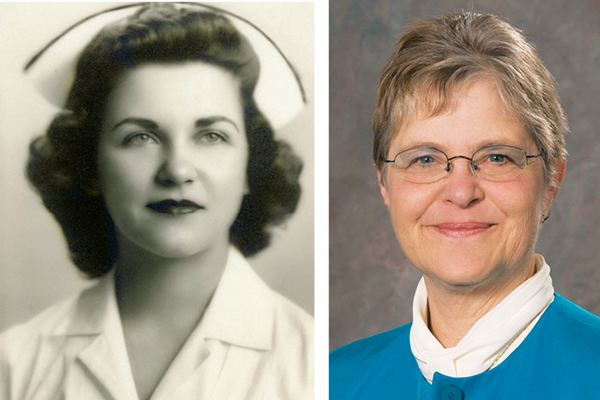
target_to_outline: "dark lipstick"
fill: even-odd
[[[178,201],[171,199],[165,200],[148,204],[147,207],[159,213],[172,215],[175,216],[186,214],[190,214],[205,208],[192,201],[188,200],[182,200]]]

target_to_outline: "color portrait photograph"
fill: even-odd
[[[600,273],[597,254],[600,241],[600,115],[597,100],[600,95],[600,6],[597,2],[420,0],[370,1],[341,0],[330,3],[330,106],[329,399],[416,399],[551,399],[596,397],[596,376],[600,366]]]

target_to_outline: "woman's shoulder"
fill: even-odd
[[[557,335],[563,335],[564,346],[572,346],[571,351],[577,351],[578,346],[583,354],[589,355],[594,354],[600,361],[600,318],[572,302],[557,294],[548,311],[553,310],[550,315],[549,321],[555,325],[551,330]],[[591,342],[596,345],[590,346]]]
[[[543,317],[547,314],[546,321],[541,325],[545,333],[543,335],[545,344],[553,349],[554,357],[560,357],[577,360],[577,366],[573,365],[573,369],[593,365],[600,368],[600,318],[596,316],[556,293],[554,300]]]
[[[516,390],[522,398],[575,398],[579,399],[596,398],[597,388],[597,372],[600,367],[600,319],[556,293],[554,299],[527,337],[511,355],[490,373],[502,374],[504,381],[515,383],[506,387],[506,394]]]
[[[291,340],[313,341],[314,333],[314,318],[303,309],[281,294],[271,288],[255,270],[247,260],[235,249],[231,247],[228,264],[214,298],[215,307],[221,310],[226,309],[230,310],[232,315],[236,315],[238,310],[244,310],[245,316],[247,320],[266,323],[273,328],[268,331],[275,335],[273,340],[282,344]],[[253,299],[252,303],[248,303],[249,298]]]
[[[4,331],[0,336],[0,346],[4,347],[7,346],[7,350],[14,350],[20,347],[19,344],[29,342],[35,337],[50,335],[60,327],[72,312],[75,306],[78,296],[74,296],[49,307],[27,321],[13,326]]]
[[[24,397],[29,385],[24,382],[32,381],[41,382],[40,371],[45,371],[60,354],[51,350],[54,343],[55,333],[71,319],[77,302],[77,295],[50,307],[26,322],[11,327],[0,335],[0,398],[12,398],[19,399]]]
[[[274,291],[273,291],[275,319],[275,323],[278,330],[286,336],[297,336],[303,338],[303,340],[313,340],[314,328],[314,318],[303,309],[284,296]]]
[[[331,352],[329,360],[329,377],[330,399],[360,398],[359,392],[372,385],[377,381],[388,363],[393,360],[408,360],[410,353],[409,333],[411,324],[407,324],[391,330],[347,344]],[[393,370],[399,367],[398,362]]]
[[[365,338],[352,342],[335,350],[330,353],[330,361],[336,361],[341,358],[345,358],[360,357],[371,354],[378,354],[392,343],[405,336],[407,340],[410,331],[411,323]]]
[[[313,364],[314,340],[314,318],[304,310],[282,295],[273,291],[274,302],[273,337],[273,353],[285,354],[286,362],[288,366],[293,363],[298,365],[292,369],[305,369]]]
[[[401,359],[410,353],[409,333],[410,333],[410,323],[394,329],[350,343],[331,352],[329,357],[330,373],[330,389],[334,392],[338,389],[346,387],[349,380],[360,380],[365,376],[369,376],[372,371],[382,366],[388,359],[393,358]]]
[[[270,392],[277,393],[276,398],[301,399],[314,398],[314,318],[304,310],[282,295],[269,288],[272,301],[272,320],[266,319],[264,323],[272,323],[270,351],[264,352],[264,357],[268,359],[269,371],[265,376]],[[260,386],[260,380],[255,383],[256,388]]]
[[[557,294],[552,304],[558,317],[566,320],[572,327],[577,326],[579,330],[587,331],[591,334],[600,336],[600,318],[586,310],[576,304]]]
[[[97,291],[98,284],[85,289],[79,293],[57,303],[44,310],[29,320],[11,327],[0,334],[0,355],[3,359],[3,362],[15,361],[22,358],[33,350],[39,348],[39,342],[51,337],[65,329],[73,320],[74,316],[81,301],[89,292]]]

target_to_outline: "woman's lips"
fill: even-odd
[[[457,238],[462,238],[475,235],[482,233],[486,231],[490,228],[495,225],[490,223],[472,222],[467,222],[465,223],[444,223],[433,225],[432,224],[432,228],[436,231],[444,235]]]
[[[162,214],[166,214],[174,216],[189,214],[196,212],[205,208],[192,201],[186,200],[181,200],[179,201],[171,199],[161,201],[157,202],[148,204],[146,207],[154,211]]]

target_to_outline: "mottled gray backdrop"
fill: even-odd
[[[600,94],[600,0],[561,1],[557,0],[485,0],[479,1],[443,0],[332,0],[330,4],[330,348],[334,349],[355,340],[393,328],[411,321],[412,296],[420,275],[404,256],[395,238],[386,209],[380,196],[371,157],[371,118],[379,72],[397,40],[405,29],[420,19],[463,10],[495,14],[523,31],[528,40],[535,45],[542,59],[558,83],[558,91],[570,123],[571,132],[566,139],[569,153],[567,173],[549,220],[544,225],[538,244],[538,252],[544,255],[551,268],[555,291],[600,316]]]

